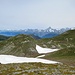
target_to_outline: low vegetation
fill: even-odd
[[[72,48],[68,48],[62,49],[58,51],[46,54],[47,55],[43,58],[47,59],[61,62],[67,65],[75,66],[75,48],[73,46]]]
[[[0,75],[75,75],[75,67],[71,66],[69,66],[61,64],[49,64],[35,63],[24,63],[22,64],[11,64],[3,65],[5,64],[0,64]]]

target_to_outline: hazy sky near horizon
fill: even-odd
[[[30,28],[34,29],[38,28],[39,29],[44,29],[49,27],[49,26],[53,28],[60,28],[71,27],[75,27],[75,0],[0,0],[0,30],[3,29],[28,29],[28,28],[32,29]]]

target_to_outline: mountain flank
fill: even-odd
[[[21,34],[10,38],[9,39],[2,42],[0,42],[0,54],[6,54],[10,55],[23,56],[31,57],[32,56],[33,57],[37,55],[38,53],[36,49],[36,41],[33,37],[28,35]]]
[[[53,48],[59,48],[60,49],[65,48],[74,47],[75,45],[75,30],[70,30],[66,32],[64,32],[64,33],[52,38],[48,38],[42,39],[38,41],[38,44],[44,47]]]
[[[74,65],[75,67],[75,30],[72,30],[68,31],[60,35],[50,39],[51,38],[47,39],[43,39],[38,41],[42,44],[40,45],[44,47],[55,48],[59,48],[60,50],[50,53],[46,54],[44,58],[47,59],[48,59],[61,62],[66,64],[69,65]]]

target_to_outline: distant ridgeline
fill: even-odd
[[[72,29],[70,28],[63,28],[59,30],[51,28],[50,26],[49,28],[45,29],[40,29],[42,30],[36,29],[32,29],[18,30],[0,30],[0,35],[10,36],[14,36],[20,34],[27,34],[32,35],[38,39],[43,38],[51,38],[56,36],[66,31]]]
[[[0,41],[6,40],[6,39],[10,38],[10,37],[2,35],[0,35]]]

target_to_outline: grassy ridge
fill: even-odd
[[[56,37],[50,39],[49,37],[49,39],[45,39],[39,40],[40,45],[44,47],[54,48],[58,48],[61,50],[47,54],[46,55],[44,58],[57,61],[62,62],[69,65],[74,65],[75,67],[75,30],[71,30],[69,31],[68,31]]]
[[[36,41],[33,37],[28,35],[21,34],[19,35],[18,35],[14,37],[12,37],[5,41],[1,42],[0,43],[0,54],[7,54],[19,56],[26,56],[30,57],[31,56],[35,56],[39,53],[36,51]]]
[[[73,47],[75,46],[75,30],[70,30],[60,35],[53,38],[48,38],[39,40],[38,43],[40,45],[43,47],[54,48],[60,48]]]

